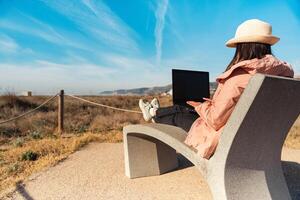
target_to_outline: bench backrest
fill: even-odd
[[[276,162],[280,162],[280,158],[282,146],[289,130],[299,115],[300,111],[300,81],[295,79],[268,75],[257,74],[252,77],[237,104],[224,129],[217,149],[215,155],[219,159],[223,159],[224,164],[239,167],[246,166],[250,168],[257,162],[267,163],[266,168]]]

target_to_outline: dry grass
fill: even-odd
[[[287,147],[296,149],[300,149],[300,115],[290,130],[288,135],[285,141],[285,144],[283,144]]]
[[[0,126],[0,191],[17,183],[24,180],[33,173],[39,171],[44,168],[55,164],[68,156],[68,155],[92,141],[103,142],[118,142],[122,141],[122,137],[121,133],[122,127],[128,124],[145,123],[140,114],[120,112],[88,104],[66,97],[65,100],[65,130],[69,138],[60,137],[55,134],[57,121],[57,101],[53,102],[47,105],[36,113],[20,120],[8,123]],[[37,97],[18,97],[11,93],[0,97],[0,121],[16,116],[33,108],[45,101],[48,97],[39,96]],[[138,99],[141,97],[133,96],[115,96],[93,97],[89,96],[83,98],[115,107],[138,110]],[[22,160],[22,155],[30,152],[38,156],[36,161]],[[171,97],[160,98],[162,106],[170,105],[171,101]],[[150,100],[154,97],[149,95],[146,99]]]
[[[65,130],[69,137],[60,137],[55,134],[57,123],[57,102],[55,101],[47,105],[36,113],[20,120],[6,124],[0,126],[0,191],[17,183],[24,180],[33,173],[41,170],[46,167],[51,166],[64,159],[73,152],[77,150],[92,141],[103,142],[118,142],[122,141],[121,131],[123,126],[130,124],[145,123],[140,114],[122,112],[87,104],[70,98],[66,97],[65,102]],[[40,104],[48,98],[43,96],[37,97],[18,97],[11,93],[7,95],[0,97],[0,121],[16,116],[35,107]],[[108,105],[127,109],[138,110],[138,96],[86,96],[85,99]],[[287,147],[300,149],[300,116],[290,131],[285,144]],[[31,152],[38,156],[36,161],[22,160],[22,155],[26,153]],[[162,106],[166,106],[171,105],[171,98],[167,96],[165,97],[158,97]],[[150,100],[155,96],[142,97]]]

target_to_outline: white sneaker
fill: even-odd
[[[153,105],[151,106],[157,110],[160,106],[159,102],[157,98],[155,98],[153,99],[152,100],[150,104]]]
[[[156,113],[157,108],[155,108],[151,107],[149,111],[149,115],[150,113],[151,117],[153,117],[157,114]]]
[[[140,98],[139,102],[139,106],[143,114],[143,117],[145,121],[149,121],[152,117],[150,114],[150,108],[152,108],[152,105],[148,102],[145,103],[142,98],[141,100]]]

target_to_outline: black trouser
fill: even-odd
[[[156,123],[160,123],[167,124],[180,127],[186,131],[188,132],[190,128],[193,123],[199,116],[195,110],[184,106],[179,105],[175,105],[173,106],[172,106],[160,108],[156,111],[156,116],[154,117],[153,118]]]

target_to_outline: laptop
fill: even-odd
[[[203,102],[203,97],[208,98],[209,98],[210,94],[209,87],[209,72],[199,71],[184,70],[178,69],[172,69],[172,82],[173,104],[176,105],[180,105],[185,106],[190,108],[194,108],[193,107],[187,104],[186,101],[190,101]]]

